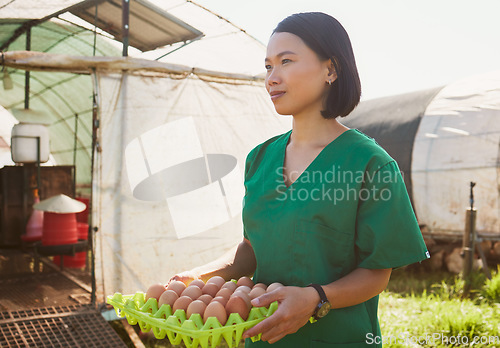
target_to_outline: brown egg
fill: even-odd
[[[229,298],[227,298],[220,296],[218,296],[214,298],[213,297],[212,302],[215,301],[220,302],[224,307],[227,303]]]
[[[212,300],[214,298],[210,295],[208,294],[204,294],[202,295],[197,299],[203,301],[204,303],[208,305]]]
[[[227,316],[228,316],[232,313],[238,313],[241,317],[243,320],[247,320],[249,312],[251,308],[245,299],[239,296],[232,296],[227,303],[225,307]]]
[[[203,318],[205,322],[206,322],[209,317],[216,317],[219,322],[221,325],[225,325],[227,321],[227,316],[225,307],[220,303],[216,301],[212,301],[207,307],[204,314]]]
[[[198,286],[201,290],[205,285],[205,283],[200,279],[196,279],[192,281],[189,285],[190,286]]]
[[[236,290],[231,296],[230,298],[235,297],[240,297],[244,299],[248,304],[250,307],[251,305],[251,299],[249,295],[249,294],[244,291],[240,291]]]
[[[188,296],[180,296],[175,302],[172,309],[172,311],[174,314],[176,310],[181,309],[185,311],[187,311],[187,309],[190,303],[194,301]]]
[[[250,293],[251,289],[250,287],[246,286],[240,286],[236,288],[235,292],[238,291],[242,291],[248,293]]]
[[[274,283],[273,283],[268,286],[266,291],[269,292],[273,291],[279,288],[279,287],[283,287],[284,285],[280,283],[276,282]]]
[[[202,291],[198,286],[194,285],[193,286],[189,285],[182,293],[181,296],[189,296],[192,300],[196,300],[202,295]]]
[[[194,300],[196,301],[191,302],[188,307],[187,309],[186,316],[188,319],[190,318],[192,314],[196,313],[200,314],[203,319],[203,317],[204,313],[207,306],[203,301],[199,300]]]
[[[233,294],[233,290],[232,290],[228,288],[222,288],[217,292],[215,297],[221,296],[227,299]]]
[[[249,295],[251,300],[262,295],[266,293],[266,290],[260,287],[255,287],[250,291]]]
[[[219,276],[215,276],[207,280],[206,284],[210,284],[211,283],[216,284],[220,289],[225,283],[225,279]]]
[[[161,295],[166,289],[164,285],[159,283],[157,283],[152,285],[147,289],[146,296],[146,300],[148,300],[150,298],[155,298],[158,300]]]
[[[267,289],[267,285],[263,283],[258,283],[256,284],[255,284],[253,288],[259,287],[264,289],[265,290]]]
[[[183,282],[179,281],[173,281],[168,285],[167,290],[172,290],[176,292],[180,297],[182,293],[186,288],[186,286]]]
[[[247,286],[251,289],[254,285],[254,283],[249,277],[243,276],[245,277],[241,277],[237,282],[237,286]]]
[[[229,288],[233,293],[234,291],[237,287],[236,283],[232,282],[233,281],[230,281],[226,282],[226,283],[222,285],[221,289],[225,288]]]
[[[220,288],[216,284],[212,283],[207,283],[202,289],[202,293],[211,295],[213,298],[216,295]]]
[[[177,293],[175,291],[171,290],[166,290],[160,297],[158,301],[158,307],[160,307],[164,304],[170,305],[172,307],[175,302],[179,297]]]

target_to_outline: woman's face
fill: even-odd
[[[315,52],[310,49],[298,36],[285,32],[279,32],[272,35],[268,44],[265,64],[267,72],[266,79],[266,88],[274,104],[276,110],[279,114],[297,116],[301,114],[318,113],[323,109],[323,102],[329,80],[334,81],[336,76],[331,67],[330,60],[321,61]]]

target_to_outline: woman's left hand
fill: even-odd
[[[311,287],[301,287],[285,286],[277,289],[252,300],[252,305],[258,307],[268,307],[273,301],[278,301],[278,308],[271,316],[244,332],[243,338],[252,337],[262,333],[261,340],[273,343],[279,340],[288,334],[294,333],[307,323],[309,319],[312,315],[320,299],[319,295],[315,289]]]

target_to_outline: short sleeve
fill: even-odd
[[[356,248],[358,260],[358,267],[372,269],[398,268],[412,263],[419,262],[430,257],[425,244],[417,221],[401,174],[397,164],[394,159],[377,170],[367,171],[360,191],[356,227]]]
[[[253,160],[255,157],[258,150],[258,147],[256,147],[250,151],[247,156],[245,160],[244,177],[244,196],[242,200],[242,208],[244,208],[245,204],[245,200],[247,192],[247,187],[246,183],[247,181],[248,173],[252,165]],[[246,231],[244,227],[243,229],[243,235],[245,239],[249,239]]]

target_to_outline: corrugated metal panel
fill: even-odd
[[[129,41],[130,45],[143,51],[147,51],[164,46],[179,42],[191,40],[201,37],[203,33],[184,22],[146,1],[140,0],[130,1],[130,12]],[[123,37],[122,32],[122,0],[98,0],[97,17],[96,19],[95,0],[88,0],[69,9],[71,13],[95,25],[101,29],[113,35],[117,40],[122,41]]]

